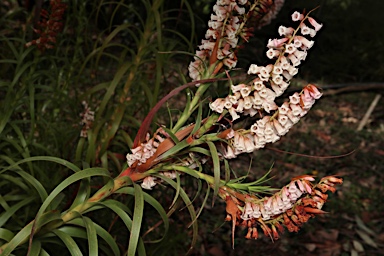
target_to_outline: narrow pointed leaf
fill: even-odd
[[[29,251],[29,252],[28,256],[39,256],[41,251],[41,242],[38,240],[34,240],[32,243],[32,245]]]
[[[188,210],[191,218],[191,224],[193,232],[191,246],[188,252],[190,252],[194,247],[196,243],[198,235],[198,226],[197,221],[193,222],[196,218],[196,212],[191,201],[185,191],[181,187],[180,192],[180,196],[184,202],[187,207]],[[177,184],[172,179],[165,177],[161,177],[163,180],[169,184],[175,189],[177,188]],[[160,178],[159,175],[153,175],[155,176]]]
[[[31,222],[27,225],[13,237],[11,241],[6,245],[1,255],[2,256],[7,256],[11,254],[13,250],[23,242],[26,241],[31,233],[32,227],[33,222]]]
[[[52,232],[60,238],[66,246],[67,250],[68,249],[72,256],[81,256],[83,255],[80,250],[73,238],[64,232],[59,230],[53,230]]]
[[[210,150],[213,163],[214,181],[214,185],[213,183],[214,189],[212,205],[214,204],[215,198],[217,195],[219,190],[220,182],[220,163],[218,153],[216,148],[213,142],[209,142],[208,140],[207,145],[208,145]]]
[[[27,197],[23,200],[15,204],[8,209],[0,215],[0,227],[2,227],[8,220],[11,217],[19,210],[26,205],[34,201],[37,197],[35,196],[30,196],[28,197]]]
[[[118,256],[120,255],[120,252],[118,246],[115,241],[115,240],[105,229],[98,225],[99,224],[94,223],[95,228],[98,236],[100,236],[110,247],[112,249],[113,255]],[[78,218],[76,219],[74,219],[68,222],[68,224],[71,224],[79,226],[84,227],[84,224],[82,220]]]
[[[157,200],[147,193],[143,192],[144,194],[144,201],[153,207],[159,214],[164,224],[164,235],[161,239],[153,241],[150,242],[154,243],[159,242],[163,240],[165,236],[165,235],[168,231],[169,227],[169,220],[165,211],[163,207]],[[134,195],[134,189],[131,187],[125,187],[120,189],[115,193],[122,193],[127,194]],[[131,228],[127,226],[130,230]]]
[[[88,255],[97,256],[98,254],[98,246],[97,233],[92,220],[87,217],[83,216],[82,218],[83,218],[84,223],[87,233],[88,249]]]
[[[135,255],[136,250],[140,235],[142,221],[143,217],[144,203],[144,197],[143,192],[140,185],[134,184],[135,200],[133,219],[131,232],[127,254],[128,255]]]
[[[6,240],[4,241],[8,242],[14,237],[14,233],[9,230],[4,228],[0,228],[0,239],[2,240]]]

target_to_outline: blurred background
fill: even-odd
[[[311,220],[296,234],[286,233],[274,244],[267,236],[254,241],[244,239],[246,230],[237,229],[235,237],[235,249],[231,249],[231,224],[225,222],[225,204],[216,200],[214,207],[206,207],[199,218],[199,237],[192,255],[384,255],[384,209],[382,196],[384,192],[384,100],[382,96],[384,89],[384,1],[368,0],[287,0],[277,17],[268,25],[254,32],[255,36],[239,53],[238,67],[246,70],[251,63],[263,64],[269,62],[265,55],[267,40],[278,36],[277,29],[280,25],[291,26],[291,12],[317,8],[312,15],[325,26],[315,38],[315,44],[285,97],[309,82],[322,87],[324,95],[309,113],[278,142],[262,150],[240,157],[230,164],[240,174],[250,173],[250,179],[258,179],[272,167],[272,186],[278,187],[288,183],[292,177],[304,174],[320,176],[339,174],[343,177],[344,183],[323,209],[329,213]],[[0,4],[0,68],[1,162],[7,157],[16,161],[25,157],[24,148],[28,148],[30,156],[51,155],[72,161],[82,158],[76,156],[78,136],[83,128],[79,114],[83,112],[82,101],[86,100],[91,108],[95,109],[103,103],[102,98],[124,64],[135,63],[145,22],[149,18],[146,1],[124,0],[117,2],[63,0],[68,6],[62,21],[63,27],[51,49],[38,50],[35,45],[26,49],[25,44],[39,38],[34,30],[42,19],[41,9],[48,8],[48,1],[28,1],[2,0]],[[164,0],[160,8],[161,19],[150,36],[137,70],[125,104],[126,112],[116,138],[125,138],[111,144],[108,149],[121,155],[110,168],[112,173],[118,173],[141,121],[158,100],[174,88],[188,81],[187,68],[194,52],[205,33],[214,1],[210,0],[183,1],[179,0]],[[185,255],[191,242],[191,230],[186,229],[191,218],[180,202],[180,210],[171,216],[171,229],[162,244],[148,245],[148,255]],[[111,227],[110,231],[123,245],[129,235],[119,229],[119,220],[101,214],[92,218],[99,219],[100,224]],[[55,170],[54,174],[37,172],[36,176],[50,191],[68,174],[65,170]],[[160,187],[150,192],[165,208],[172,203],[174,192],[165,187]],[[169,102],[170,113],[175,113],[183,107],[184,96],[180,95]],[[143,231],[160,221],[152,217],[151,209],[147,209]],[[168,111],[165,107],[158,114],[156,123],[165,124],[169,121]],[[183,184],[192,197],[198,188],[193,181],[185,179]],[[83,157],[90,166],[99,166],[101,162],[85,153]],[[105,122],[112,118],[111,109],[115,103],[109,103],[101,122]],[[204,198],[204,193],[197,195],[194,203],[197,209]],[[21,140],[13,125],[17,125],[26,141]],[[117,99],[122,89],[116,89],[111,97]],[[225,93],[226,88],[215,91],[219,95]],[[124,79],[116,81],[118,85],[124,84]],[[9,189],[2,182],[1,190]],[[41,169],[53,167],[39,165]],[[68,191],[69,198],[74,191]],[[154,232],[161,235],[161,229]]]

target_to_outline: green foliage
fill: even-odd
[[[64,246],[71,255],[119,255],[123,253],[145,255],[146,251],[141,235],[143,228],[144,205],[151,205],[164,222],[163,236],[152,241],[157,243],[162,241],[169,227],[168,215],[159,202],[136,185],[119,189],[111,179],[123,170],[125,154],[133,144],[132,134],[136,132],[143,117],[169,87],[165,84],[167,74],[178,74],[179,66],[168,65],[177,57],[181,62],[180,56],[171,52],[176,49],[180,51],[192,51],[193,29],[188,34],[180,33],[175,25],[180,21],[179,14],[189,18],[189,24],[193,27],[194,19],[189,3],[183,0],[180,6],[167,6],[162,0],[148,1],[102,1],[90,2],[66,1],[67,7],[63,20],[64,30],[58,37],[54,49],[39,51],[36,46],[25,47],[26,43],[37,37],[32,31],[33,12],[28,12],[16,2],[8,1],[7,8],[1,10],[0,57],[0,208],[0,244],[3,255],[27,255],[51,255]],[[78,136],[82,127],[80,114],[84,111],[82,101],[86,101],[91,110],[95,110],[95,119],[86,139]],[[115,196],[100,203],[87,203],[97,187],[104,186],[105,198],[113,192],[124,196],[117,201]],[[123,238],[115,239],[108,228],[113,218],[121,219],[126,230],[120,228],[116,231]],[[181,196],[187,200],[185,192]],[[130,181],[121,181],[126,185]]]

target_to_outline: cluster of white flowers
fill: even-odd
[[[245,8],[241,6],[246,4],[249,0],[217,0],[217,1],[213,8],[214,14],[211,14],[211,18],[208,24],[209,28],[206,33],[205,38],[197,51],[193,62],[191,62],[188,69],[190,77],[194,80],[199,80],[206,68],[208,59],[210,58],[213,52],[215,45],[218,44],[217,54],[216,58],[223,61],[223,64],[230,69],[236,66],[237,58],[233,51],[237,46],[239,38],[241,26],[240,27],[241,19],[238,17],[245,14]],[[218,43],[217,40],[221,40]]]
[[[286,186],[272,196],[263,198],[263,200],[258,202],[253,199],[246,201],[241,217],[242,219],[247,220],[254,218],[257,219],[261,217],[263,221],[271,219],[273,216],[281,214],[292,208],[299,198],[304,194],[312,194],[312,187],[309,182],[314,180],[314,178],[310,176],[306,176],[301,179],[296,180],[291,182]]]
[[[240,117],[238,113],[254,116],[258,110],[263,109],[268,113],[272,110],[276,110],[275,98],[283,94],[289,85],[290,80],[298,73],[298,67],[307,55],[307,50],[313,46],[314,42],[304,37],[296,34],[295,29],[279,26],[279,34],[285,37],[278,39],[270,39],[267,46],[270,49],[266,52],[269,59],[277,59],[274,65],[270,64],[266,66],[259,66],[252,64],[248,70],[248,74],[258,76],[248,85],[244,84],[234,85],[231,86],[232,94],[224,98],[219,98],[210,104],[211,109],[221,114],[224,109],[228,109],[233,121]],[[321,27],[313,18],[308,17],[307,19],[314,28],[314,29],[307,27],[303,20],[304,16],[296,11],[292,16],[293,21],[302,21],[299,26],[302,35],[310,35],[312,38]]]
[[[280,26],[279,33],[282,38],[278,39],[270,39],[267,46],[268,47],[267,56],[271,59],[276,59],[275,64],[271,64],[264,66],[251,65],[248,71],[248,75],[257,75],[250,84],[240,84],[231,86],[231,94],[224,98],[219,98],[210,104],[210,108],[214,111],[220,113],[227,110],[231,116],[233,121],[240,118],[240,114],[253,116],[262,111],[269,113],[274,112],[274,114],[266,116],[254,123],[249,131],[236,131],[234,137],[229,143],[223,155],[226,158],[234,158],[239,154],[245,152],[251,152],[257,149],[264,147],[266,143],[273,143],[280,139],[280,137],[286,134],[293,125],[298,122],[301,117],[304,116],[318,98],[322,95],[314,85],[310,84],[306,86],[300,94],[296,93],[289,97],[289,102],[286,102],[279,107],[275,102],[275,98],[283,94],[289,85],[290,81],[294,75],[298,74],[298,67],[305,58],[307,54],[307,50],[313,46],[314,42],[304,37],[306,35],[313,37],[322,26],[316,22],[313,18],[304,16],[298,12],[292,14],[292,21],[301,21],[297,29]],[[305,23],[305,20],[309,22],[313,28],[308,27]],[[300,30],[301,35],[298,34]]]
[[[153,156],[156,151],[159,144],[165,140],[164,136],[165,137],[168,137],[168,135],[164,130],[164,129],[160,127],[155,133],[153,137],[151,139],[149,132],[146,136],[146,140],[135,148],[131,149],[132,153],[129,153],[126,155],[128,166],[132,166],[136,161],[138,165],[140,165],[146,162],[149,158]]]
[[[82,123],[83,127],[80,133],[80,137],[87,137],[88,133],[88,131],[91,127],[94,120],[94,111],[91,111],[91,109],[88,105],[87,102],[83,101],[82,104],[84,107],[84,112],[79,115],[82,117],[81,125]]]
[[[234,131],[234,136],[230,138],[227,148],[224,151],[223,156],[228,159],[235,158],[239,154],[246,152],[250,153],[257,149],[263,148],[266,143],[273,143],[279,140],[281,136],[285,135],[293,125],[297,123],[308,111],[312,106],[314,104],[315,100],[320,98],[322,94],[318,90],[316,86],[309,84],[304,88],[300,94],[296,92],[291,96],[289,98],[289,102],[284,102],[281,106],[277,108],[277,112],[272,116],[267,115],[257,121],[251,126],[250,130],[242,130]]]

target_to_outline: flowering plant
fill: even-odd
[[[307,175],[293,178],[291,182],[273,195],[260,198],[260,194],[269,192],[269,188],[262,187],[258,184],[263,182],[265,177],[256,182],[241,184],[239,180],[221,179],[221,163],[233,158],[242,153],[250,153],[262,148],[268,143],[274,143],[305,115],[322,94],[315,85],[309,84],[303,88],[301,92],[295,92],[289,99],[279,106],[275,103],[275,99],[283,94],[288,87],[291,79],[298,73],[298,67],[305,59],[309,50],[314,44],[313,38],[322,26],[308,13],[293,12],[291,20],[298,23],[296,28],[280,26],[278,31],[281,38],[268,40],[266,56],[275,62],[264,66],[253,64],[249,67],[247,80],[235,85],[230,81],[230,93],[226,97],[213,100],[208,106],[213,112],[203,119],[201,112],[202,104],[201,97],[210,85],[211,79],[225,73],[231,81],[228,71],[234,68],[237,62],[237,52],[241,43],[247,42],[251,35],[252,25],[268,23],[282,5],[283,1],[232,1],[218,0],[213,8],[213,12],[205,38],[196,53],[194,61],[189,64],[189,74],[198,88],[194,96],[189,100],[186,108],[176,124],[171,128],[160,127],[152,137],[148,133],[144,138],[145,122],[136,138],[132,153],[127,154],[128,168],[120,176],[128,175],[133,181],[145,177],[141,186],[146,189],[151,189],[157,184],[156,179],[168,182],[183,173],[206,181],[218,196],[227,202],[227,220],[232,221],[234,234],[235,225],[248,227],[246,238],[258,238],[257,226],[260,226],[265,235],[275,239],[279,237],[277,229],[282,233],[284,225],[290,232],[295,231],[312,216],[323,213],[321,209],[327,198],[327,191],[335,192],[335,185],[343,183],[341,179],[333,176],[325,177],[316,184],[311,184],[316,179]],[[200,166],[209,160],[213,163],[213,176],[202,172]],[[246,116],[254,123],[249,127],[233,128],[238,120],[243,124]],[[183,126],[194,110],[198,110],[197,122]],[[227,120],[228,115],[233,120]]]
[[[78,234],[89,241],[89,255],[96,255],[98,251],[98,236],[105,240],[114,255],[119,255],[119,249],[111,235],[84,214],[107,207],[121,218],[130,233],[127,255],[146,255],[141,232],[143,217],[144,202],[150,204],[160,215],[167,232],[169,225],[168,217],[173,211],[166,212],[157,200],[143,190],[152,190],[159,182],[175,188],[176,194],[171,209],[179,197],[184,201],[192,219],[191,225],[193,232],[192,249],[197,237],[197,219],[204,207],[197,213],[185,190],[181,186],[180,177],[188,175],[207,184],[205,204],[212,189],[213,199],[220,198],[226,203],[226,215],[222,218],[232,223],[232,243],[234,247],[234,232],[237,225],[247,228],[246,238],[258,239],[258,228],[273,240],[278,239],[285,226],[289,232],[295,231],[310,218],[323,213],[322,208],[328,197],[327,191],[335,192],[335,185],[343,183],[340,178],[333,176],[324,177],[316,184],[314,177],[307,175],[292,178],[290,183],[276,191],[261,184],[267,181],[268,173],[256,181],[244,183],[245,177],[232,177],[228,161],[244,153],[251,153],[279,140],[284,135],[303,117],[322,94],[315,85],[309,84],[280,105],[276,104],[276,98],[282,95],[289,85],[314,43],[312,39],[322,27],[309,13],[294,12],[291,19],[298,24],[294,27],[279,26],[279,38],[268,40],[266,56],[273,62],[264,66],[253,64],[249,67],[246,78],[235,83],[229,72],[235,68],[238,60],[237,54],[243,44],[249,41],[254,29],[269,23],[280,9],[284,0],[217,0],[204,38],[188,68],[192,81],[175,89],[158,102],[143,121],[133,143],[132,151],[126,155],[128,165],[114,179],[104,168],[87,168],[83,170],[70,162],[47,156],[44,160],[61,163],[75,172],[48,194],[31,175],[21,172],[39,192],[42,204],[33,220],[15,234],[9,231],[6,242],[0,248],[1,255],[9,255],[21,245],[29,243],[28,252],[42,251],[40,243],[51,236],[58,236],[70,249],[72,254],[82,254],[70,234]],[[168,126],[160,126],[152,135],[149,131],[153,118],[161,106],[172,97],[187,88],[195,88],[188,91],[186,105],[175,123]],[[65,9],[65,5],[60,5],[60,11],[51,13],[44,31],[38,32],[44,40],[34,42],[40,49],[51,48],[60,26],[56,17],[61,17]],[[74,200],[66,210],[61,213],[56,209],[55,200],[65,188],[78,181],[80,185]],[[83,127],[80,136],[94,141],[93,122],[102,108],[95,114],[85,101],[84,112],[81,116]],[[203,99],[212,85],[216,81],[226,81],[229,86],[228,96],[207,100]],[[90,177],[100,176],[108,180],[104,186],[91,195]],[[133,212],[111,195],[133,195],[135,200]],[[139,65],[137,60],[118,101],[124,102],[133,76]],[[114,136],[118,126],[111,126],[103,139],[107,141]],[[121,121],[124,106],[120,104],[112,117]],[[22,160],[5,168],[2,172],[19,168],[19,164],[26,162]],[[152,10],[158,8],[160,2],[154,1]],[[29,161],[43,160],[37,156]],[[54,27],[48,26],[52,17]],[[149,37],[150,33],[143,33],[143,37]],[[104,148],[99,146],[98,151],[103,152]]]
[[[67,5],[59,0],[50,0],[49,4],[51,11],[49,12],[43,8],[40,14],[42,18],[42,20],[38,22],[38,28],[34,29],[34,32],[39,35],[39,38],[31,41],[25,44],[26,47],[29,47],[33,45],[37,45],[37,46],[40,51],[44,51],[46,49],[52,49],[56,43],[57,39],[56,40],[57,34],[61,32],[63,28],[63,24],[62,22],[64,13],[67,7]]]

